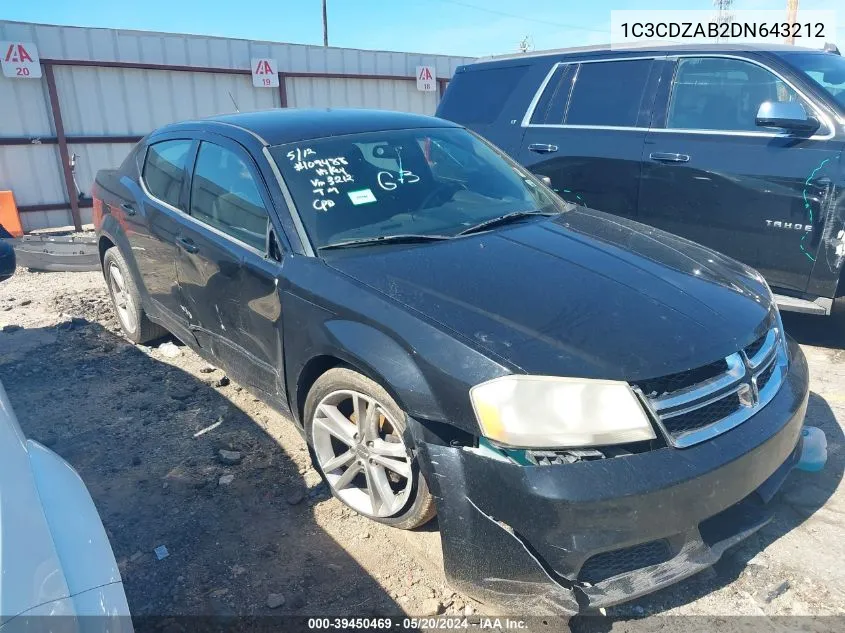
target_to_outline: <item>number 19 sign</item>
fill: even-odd
[[[4,77],[15,78],[36,79],[41,78],[42,74],[38,52],[34,43],[5,41],[0,43],[0,63]]]
[[[271,58],[252,58],[251,63],[252,78],[254,87],[265,88],[279,87],[279,80],[276,60]]]

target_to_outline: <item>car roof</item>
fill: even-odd
[[[157,132],[170,132],[201,129],[220,132],[232,126],[249,133],[266,145],[275,145],[340,135],[399,129],[443,127],[462,127],[454,123],[426,115],[371,109],[311,109],[278,108],[269,110],[221,115],[197,121],[189,121],[161,127]]]
[[[764,44],[684,44],[664,45],[648,44],[630,45],[608,44],[537,51],[526,53],[518,53],[493,56],[479,59],[476,63],[482,64],[491,62],[548,57],[557,57],[569,55],[594,55],[598,57],[611,54],[624,56],[637,53],[658,54],[684,53],[747,52],[764,52],[778,55],[793,52],[828,54],[825,50],[801,47],[785,44],[768,43]]]

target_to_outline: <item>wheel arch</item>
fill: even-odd
[[[340,366],[345,366],[369,378],[385,389],[403,411],[412,416],[438,420],[446,419],[422,372],[408,351],[386,334],[370,326],[356,322],[335,319],[324,324],[332,337],[332,344],[312,353],[296,373],[295,387],[291,392],[291,408],[300,426],[304,426],[304,404],[308,393],[316,380],[328,370]]]

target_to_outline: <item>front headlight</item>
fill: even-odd
[[[477,419],[485,437],[509,446],[528,448],[565,448],[608,445],[654,439],[655,433],[649,420],[632,389],[627,383],[615,381],[522,375],[508,375],[479,384],[469,391]]]

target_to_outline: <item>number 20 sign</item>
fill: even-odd
[[[271,58],[252,58],[251,63],[252,78],[254,87],[265,88],[279,87],[279,83],[278,70],[276,60]]]
[[[2,66],[3,76],[11,78],[38,79],[42,74],[38,52],[34,43],[5,41],[0,43],[0,66]]]

